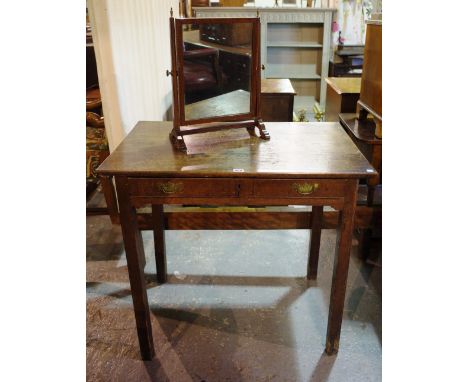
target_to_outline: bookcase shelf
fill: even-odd
[[[321,80],[321,75],[317,74],[315,65],[311,64],[310,65],[302,64],[289,64],[286,69],[279,64],[269,64],[267,67],[267,71],[266,78],[278,78],[301,79]]]
[[[288,41],[282,41],[270,42],[270,40],[267,44],[267,47],[271,48],[290,47],[311,48],[321,48],[324,46],[323,45],[317,42],[308,42]]]
[[[332,17],[336,9],[330,8],[294,8],[232,7],[196,7],[197,17],[254,17],[259,16],[261,21],[261,59],[267,70],[262,71],[262,78],[290,78],[297,95],[298,101],[294,103],[298,105],[306,105],[307,110],[312,109],[316,100],[324,109],[326,100],[326,84],[325,79],[328,73],[331,42],[331,29]]]
[[[298,115],[301,110],[305,110],[305,116],[308,121],[313,120],[313,107],[316,101],[322,101],[320,87],[316,83],[322,80],[323,37],[324,23],[291,22],[277,23],[271,22],[267,24],[266,74],[267,78],[290,78],[297,93],[294,104],[294,112]]]

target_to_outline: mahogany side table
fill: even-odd
[[[158,283],[166,282],[166,261],[164,235],[165,223],[163,209],[163,204],[180,204],[240,206],[244,205],[255,206],[311,205],[313,209],[310,217],[311,238],[307,274],[308,278],[316,278],[323,206],[328,205],[340,211],[326,338],[326,353],[330,355],[338,352],[344,305],[358,183],[359,179],[375,176],[376,172],[343,130],[338,123],[265,123],[271,135],[271,141],[262,140],[242,129],[187,136],[187,154],[174,150],[168,138],[172,127],[172,122],[139,122],[117,148],[99,167],[98,172],[106,181],[107,186],[115,178],[119,207],[120,222],[122,229],[141,355],[144,360],[152,359],[155,355],[144,271],[144,251],[136,208],[148,204],[152,205],[152,214]]]

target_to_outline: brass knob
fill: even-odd
[[[167,194],[172,194],[180,192],[184,191],[183,190],[183,185],[182,183],[178,183],[169,182],[165,183],[161,183],[158,187],[161,192]]]
[[[265,70],[265,66],[263,63],[261,66],[261,70]]]
[[[303,184],[294,183],[292,186],[293,189],[297,192],[302,195],[307,195],[312,193],[318,189],[319,188],[319,184],[315,183],[314,184],[310,183],[301,183]]]

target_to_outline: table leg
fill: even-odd
[[[340,215],[340,226],[337,235],[336,249],[331,290],[327,331],[326,346],[325,352],[329,355],[335,354],[338,352],[344,305],[349,264],[354,222],[354,216],[357,194],[358,180],[349,183],[347,195],[345,198],[343,209]]]
[[[311,232],[311,237],[309,247],[309,254],[307,274],[307,278],[315,280],[317,277],[317,271],[318,267],[319,255],[321,236],[322,226],[323,206],[313,206],[310,220]]]
[[[149,308],[144,273],[144,264],[142,260],[144,257],[144,250],[141,233],[138,228],[136,210],[131,204],[128,192],[128,181],[126,177],[116,177],[116,182],[119,206],[120,208],[120,222],[122,229],[132,296],[141,356],[145,360],[150,360],[155,356]]]
[[[101,183],[107,206],[109,215],[111,220],[112,224],[119,224],[118,206],[117,203],[114,186],[112,182],[112,177],[108,176],[100,176]]]
[[[158,283],[165,283],[167,279],[167,269],[165,251],[165,242],[164,233],[165,229],[164,216],[163,205],[154,205],[153,203],[152,208],[153,234],[154,238],[155,254],[156,261],[157,279]]]
[[[372,238],[374,231],[375,224],[372,224],[372,227],[364,230],[361,234],[359,240],[360,245],[359,248],[359,252],[364,260],[368,259],[371,253],[371,246]],[[374,202],[376,186],[381,183],[381,176],[369,179],[367,182],[368,191],[367,196],[367,206],[372,207],[374,206]],[[381,174],[382,160],[382,150],[381,145],[373,145],[372,152],[372,158],[371,162],[374,168]]]

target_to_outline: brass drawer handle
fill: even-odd
[[[166,182],[168,183],[163,183],[159,184],[159,190],[163,193],[167,194],[171,194],[178,193],[183,191],[183,185],[184,184],[180,183]]]
[[[312,193],[318,189],[319,188],[319,184],[315,183],[314,184],[310,183],[301,183],[303,184],[294,183],[292,186],[295,191],[302,195],[307,195]]]

